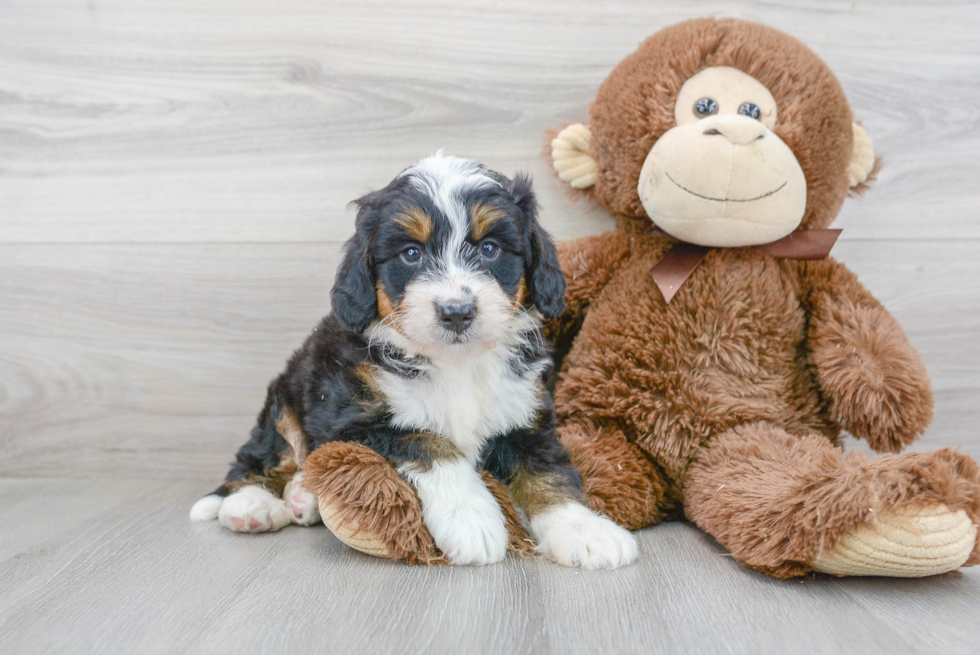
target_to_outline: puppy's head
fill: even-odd
[[[334,315],[351,330],[361,333],[374,323],[406,340],[414,349],[425,352],[477,344],[491,344],[520,332],[535,320],[534,307],[545,317],[557,317],[563,309],[565,284],[553,242],[537,221],[537,206],[528,177],[520,174],[511,180],[475,162],[439,154],[423,160],[404,171],[385,188],[357,199],[356,233],[348,242],[332,294]]]

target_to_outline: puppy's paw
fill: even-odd
[[[548,559],[565,566],[579,566],[586,569],[616,568],[632,563],[638,555],[638,547],[635,537],[629,532],[606,518],[598,516],[587,508],[577,503],[568,503],[535,517],[531,522],[531,532],[538,542],[538,552]]]
[[[286,486],[284,492],[283,499],[287,507],[292,513],[294,522],[303,526],[308,526],[320,522],[320,517],[317,497],[306,490],[302,484],[304,474],[301,472],[296,474]]]
[[[478,499],[472,498],[459,504],[455,510],[444,514],[434,515],[430,514],[425,522],[433,536],[437,546],[444,552],[451,563],[465,565],[484,565],[501,561],[506,556],[508,537],[502,512],[488,492],[485,498]]]
[[[209,521],[218,518],[219,511],[222,504],[223,498],[214,494],[210,494],[199,499],[192,507],[189,515],[191,520],[197,522]]]
[[[403,473],[415,487],[422,503],[423,519],[435,542],[451,563],[463,565],[485,565],[501,561],[507,553],[508,537],[503,512],[475,469],[465,461],[432,464],[431,469],[423,472],[407,471]]]
[[[251,533],[273,531],[278,530],[294,521],[293,514],[284,501],[263,488],[256,486],[246,486],[225,498],[218,513],[218,518],[222,525],[233,531]]]

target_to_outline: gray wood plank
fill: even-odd
[[[195,481],[133,480],[63,481],[34,479],[0,480],[0,493],[42,499],[54,506],[80,499],[97,510],[77,525],[49,523],[32,536],[33,543],[0,555],[0,653],[104,652],[108,653],[411,652],[806,653],[929,652],[972,653],[980,628],[973,618],[980,595],[980,570],[922,580],[773,580],[740,567],[708,537],[687,524],[672,523],[639,532],[642,556],[636,565],[611,572],[588,572],[562,568],[540,560],[511,558],[490,567],[419,568],[372,558],[347,549],[322,528],[293,528],[267,535],[233,535],[216,524],[190,524],[185,512],[198,493]],[[0,526],[23,518],[16,504],[1,503]]]
[[[265,387],[329,307],[329,293],[338,252],[336,244],[238,246],[104,246],[80,249],[70,246],[6,246],[0,257],[0,413],[0,442],[19,453],[0,464],[3,473],[44,475],[74,469],[77,475],[129,470],[161,475],[218,475],[246,436],[263,401]]]
[[[205,8],[193,1],[100,3],[59,0],[44,5],[18,0],[0,7],[0,154],[0,242],[331,241],[348,235],[342,207],[363,191],[384,185],[399,169],[438,148],[481,159],[507,172],[528,167],[541,182],[539,192],[560,237],[589,233],[606,220],[594,207],[570,204],[539,154],[545,127],[583,119],[599,81],[647,35],[678,20],[703,15],[733,15],[772,24],[801,38],[832,65],[887,163],[873,194],[847,205],[840,223],[860,238],[980,237],[977,220],[980,135],[980,58],[973,28],[980,20],[980,4],[959,2],[766,2],[729,1],[577,3],[546,0],[531,6],[521,2],[428,3],[423,0],[329,3],[216,0]]]
[[[22,479],[0,478],[0,504],[4,509],[0,514],[0,560],[8,558],[20,559],[33,557],[48,552],[46,542],[54,535],[81,530],[101,518],[116,505],[130,502],[129,497],[147,486],[146,481],[124,480],[111,484],[88,479],[70,478],[55,479],[43,478],[26,482]]]
[[[916,449],[956,446],[980,458],[980,348],[980,264],[975,254],[980,238],[980,46],[975,38],[980,8],[976,2],[694,0],[688,3],[457,1],[170,0],[5,0],[0,6],[0,448],[0,491],[0,652],[476,652],[757,653],[976,652],[980,570],[925,580],[771,580],[737,566],[711,539],[686,524],[669,524],[640,532],[642,561],[618,572],[588,573],[512,558],[490,568],[416,569],[353,553],[320,528],[244,537],[185,519],[190,503],[219,479],[261,405],[265,385],[326,308],[340,245],[353,224],[346,203],[437,148],[477,158],[507,173],[523,167],[534,174],[546,225],[560,239],[603,231],[611,222],[591,204],[570,202],[539,153],[545,128],[584,118],[598,83],[645,36],[678,20],[701,15],[732,15],[768,23],[802,38],[835,70],[886,164],[874,188],[862,199],[848,201],[836,226],[846,228],[836,252],[900,319],[930,368],[937,394],[936,421]]]
[[[56,245],[0,245],[0,400],[0,442],[4,449],[0,475],[110,475],[194,476],[216,481],[247,434],[264,400],[264,389],[328,307],[328,297],[339,244],[137,244],[90,246]],[[964,452],[980,457],[980,444],[975,427],[980,421],[980,349],[971,346],[980,332],[980,262],[973,257],[977,242],[854,241],[841,243],[835,250],[898,317],[927,362],[937,393],[936,421],[916,449],[963,446]]]

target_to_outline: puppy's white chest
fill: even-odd
[[[540,405],[539,373],[532,371],[519,375],[513,372],[505,362],[489,360],[432,369],[425,378],[407,379],[386,371],[379,371],[378,380],[392,410],[394,423],[402,428],[429,431],[451,440],[471,462],[475,463],[483,446],[489,438],[530,423]]]

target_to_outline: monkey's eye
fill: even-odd
[[[756,104],[746,102],[741,105],[738,110],[738,114],[744,115],[752,118],[758,120],[761,114],[760,109]]]
[[[499,254],[499,247],[496,243],[489,241],[481,243],[480,252],[482,258],[486,260],[491,260],[496,259]]]
[[[416,264],[422,259],[422,252],[418,247],[410,246],[401,252],[400,255],[403,261],[409,264]]]
[[[716,114],[718,111],[718,105],[713,99],[705,97],[697,100],[693,108],[694,113],[697,117],[702,118],[707,116]]]

